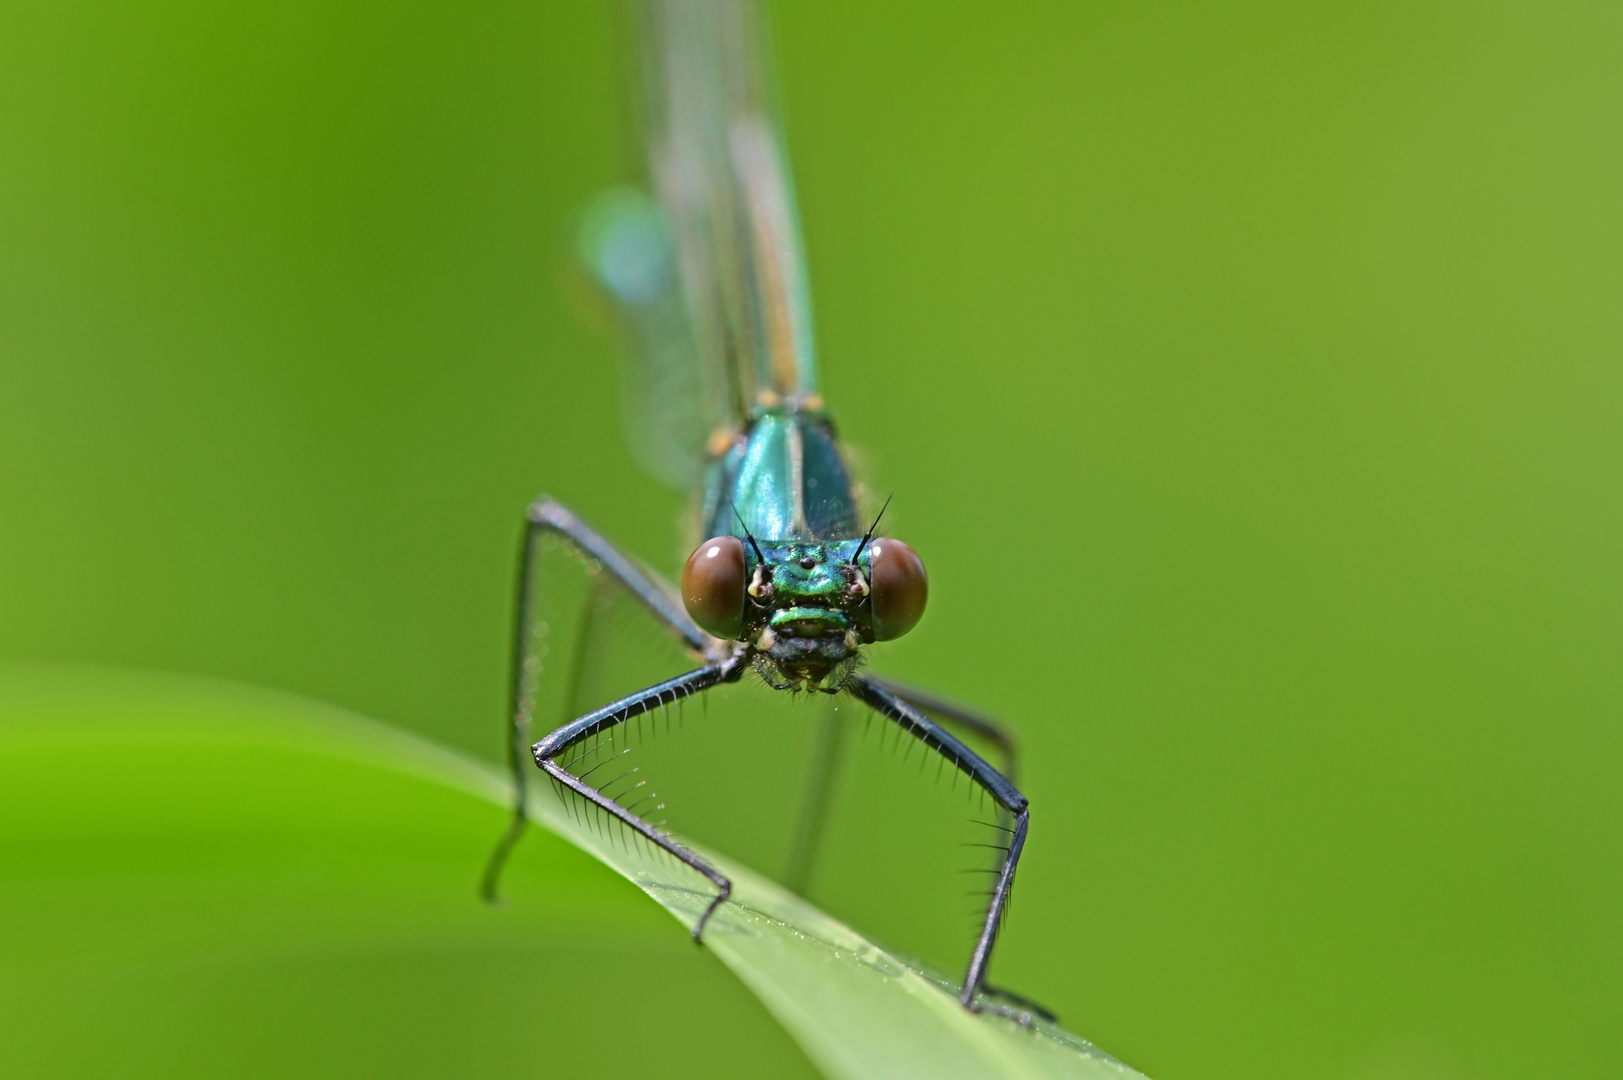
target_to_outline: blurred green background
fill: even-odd
[[[933,573],[930,617],[875,666],[998,711],[1021,731],[1035,825],[998,971],[1092,1040],[1160,1079],[1247,1077],[1405,1080],[1618,1073],[1623,982],[1623,663],[1620,467],[1623,463],[1623,8],[1596,3],[886,4],[826,0],[771,8],[831,405]],[[547,489],[656,566],[679,565],[682,499],[637,473],[619,437],[613,345],[586,325],[563,287],[569,215],[628,168],[617,20],[604,4],[125,3],[0,4],[0,654],[219,674],[331,701],[490,758],[498,752],[511,558],[521,506]],[[666,986],[653,1007],[759,1049],[760,1076],[803,1067],[757,1007],[694,989],[723,982],[703,960],[666,963],[646,949],[601,958]],[[582,1038],[611,1038],[629,1022],[615,1012],[575,1020]]]

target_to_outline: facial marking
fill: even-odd
[[[739,637],[748,643],[756,671],[774,688],[837,692],[857,669],[867,632],[859,615],[870,601],[873,585],[864,567],[852,561],[858,541],[817,542],[766,540],[746,585],[746,629]]]

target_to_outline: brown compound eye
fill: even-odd
[[[925,610],[928,592],[927,575],[922,561],[909,545],[891,538],[876,538],[870,545],[870,579],[873,633],[876,640],[890,640],[904,635],[916,625]]]
[[[687,612],[697,625],[714,636],[726,639],[736,639],[742,630],[746,566],[744,546],[739,539],[728,535],[704,541],[687,560],[681,579],[682,598]]]

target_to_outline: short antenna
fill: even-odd
[[[894,496],[893,492],[886,500],[878,514],[864,536],[858,548],[848,561],[849,564],[854,564],[873,537],[874,532]]]
[[[733,502],[728,500],[735,517],[744,533],[745,537],[755,552],[759,561],[765,565],[767,561],[756,540],[747,527]]]

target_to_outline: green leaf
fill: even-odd
[[[1141,1075],[1055,1025],[1035,1021],[1025,1027],[1001,1016],[969,1013],[958,1003],[955,990],[918,971],[802,899],[737,863],[704,851],[734,883],[732,899],[716,911],[705,930],[704,943],[757,995],[827,1076],[844,1080],[885,1080],[905,1076],[940,1078],[1129,1078]],[[552,799],[538,798],[533,818],[618,870],[690,929],[713,897],[713,891],[686,881],[690,874],[641,844],[623,842],[624,832],[587,829]]]
[[[507,884],[508,908],[493,911],[473,898],[478,866],[498,829],[508,788],[496,770],[414,736],[308,701],[207,680],[93,670],[14,667],[0,671],[0,914],[7,929],[0,972],[0,1068],[10,1075],[183,1075],[243,1052],[240,1044],[209,1046],[236,1023],[223,1009],[288,1009],[277,985],[306,1002],[310,1046],[326,1053],[344,1042],[321,1032],[400,1021],[417,997],[371,979],[344,990],[350,957],[407,956],[399,980],[567,978],[586,1013],[633,1010],[652,1046],[646,1067],[670,1073],[659,1049],[683,1038],[683,1010],[737,1010],[725,986],[690,990],[701,955],[636,897],[555,838],[561,837],[626,877],[689,927],[710,897],[689,872],[575,816],[538,784],[535,833],[519,846]],[[735,884],[734,899],[713,917],[703,942],[764,1004],[817,1066],[829,1077],[1134,1077],[1138,1074],[1057,1028],[967,1013],[944,987],[767,880],[717,857]],[[321,1062],[334,1074],[489,1074],[507,1039],[472,1036],[444,1062],[402,1052],[396,1036],[376,1042],[357,1060]],[[517,1008],[488,1018],[495,1030],[538,1033],[526,1048],[547,1074],[590,1068],[593,1046],[570,1047],[553,1015],[538,1029],[533,1015]],[[718,1072],[759,1072],[762,1056],[782,1048],[706,1044],[698,1052]],[[577,948],[581,940],[637,950],[632,975]],[[275,1076],[288,1046],[258,1046],[250,1056]],[[663,968],[674,968],[689,1000],[671,1000],[658,985]],[[501,967],[513,955],[532,963]]]

